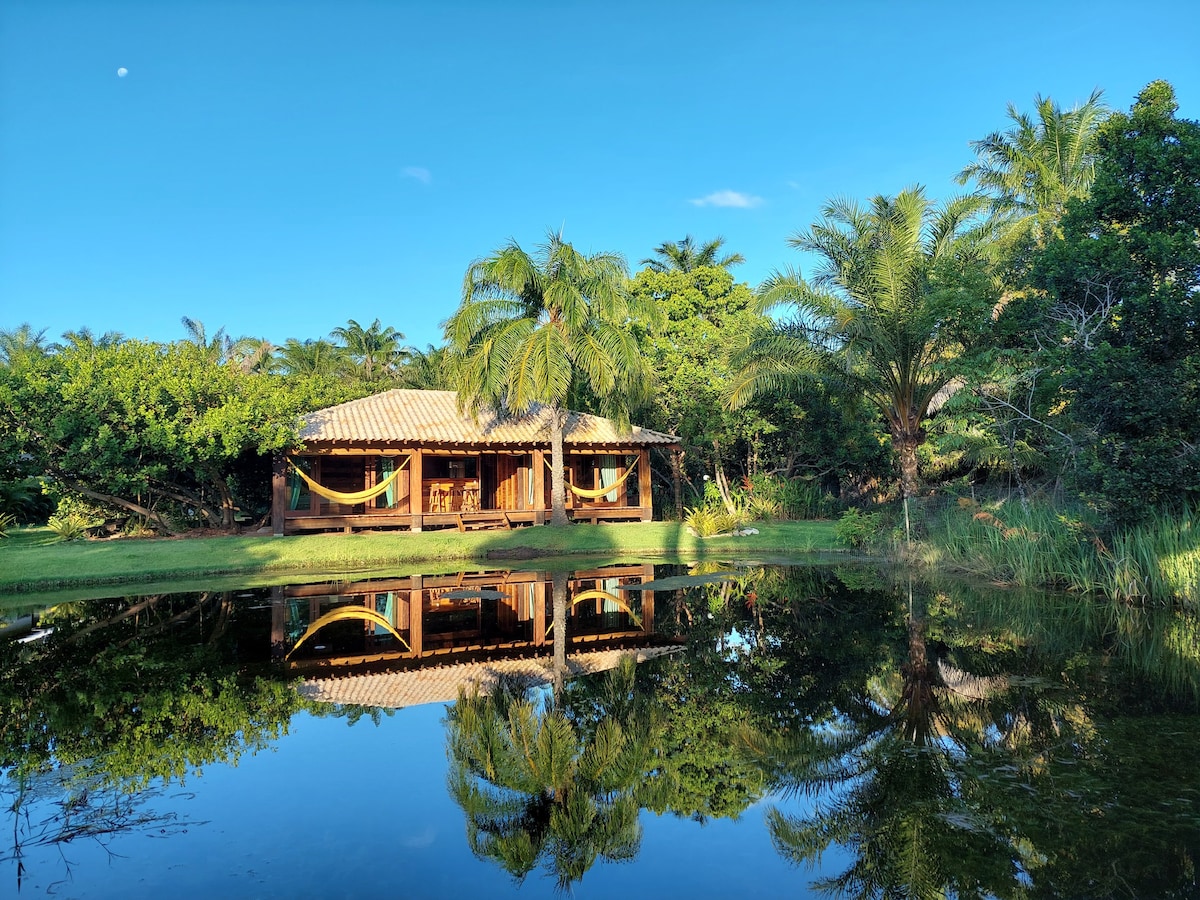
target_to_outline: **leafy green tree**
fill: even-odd
[[[627,269],[621,256],[607,253],[583,254],[552,232],[533,257],[514,242],[470,266],[464,279],[462,304],[444,326],[461,404],[472,410],[491,404],[521,414],[540,403],[549,410],[552,461],[552,525],[566,525],[563,434],[569,404],[575,398],[594,400],[602,414],[627,423],[630,408],[640,402],[648,387],[649,374],[630,323],[634,318],[656,323],[657,312],[626,292]]]
[[[1119,520],[1137,520],[1157,508],[1200,497],[1200,246],[1195,238],[1200,224],[1200,123],[1176,118],[1177,106],[1172,86],[1159,80],[1143,89],[1129,113],[1114,113],[1100,130],[1097,173],[1090,198],[1072,205],[1063,222],[1063,237],[1047,246],[1037,265],[1038,284],[1050,295],[1047,313],[1060,327],[1059,346],[1066,346],[1062,385],[1071,420],[1083,430],[1078,471],[1080,487]]]
[[[655,248],[653,257],[643,259],[640,264],[660,273],[673,272],[689,273],[699,268],[713,267],[726,269],[744,262],[744,257],[738,253],[719,255],[725,241],[721,236],[697,246],[692,236],[688,234],[683,240],[664,243]]]
[[[919,483],[916,451],[926,438],[924,423],[934,402],[959,373],[955,360],[985,332],[998,293],[987,272],[984,232],[974,225],[983,201],[977,197],[956,198],[936,208],[920,188],[911,188],[894,197],[876,196],[867,207],[845,200],[832,201],[824,210],[824,219],[788,240],[792,247],[818,255],[821,261],[810,281],[791,270],[775,274],[760,287],[760,309],[791,308],[794,318],[759,332],[737,358],[738,375],[729,394],[732,406],[741,406],[758,394],[821,382],[845,393],[863,396],[883,413],[899,463],[901,488],[906,497],[915,494]]]
[[[246,512],[266,508],[270,453],[293,446],[297,413],[344,397],[344,389],[323,381],[293,381],[252,374],[212,362],[209,345],[203,347],[184,341],[169,346],[126,340],[107,348],[66,349],[17,369],[0,368],[0,432],[4,437],[4,459],[18,459],[24,476],[40,475],[62,492],[78,494],[126,516],[139,517],[164,532],[202,525],[232,529],[238,508]]]

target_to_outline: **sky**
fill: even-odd
[[[1160,77],[1174,84],[1182,117],[1200,119],[1200,4],[1193,2],[1013,2],[998,4],[895,2],[573,2],[347,0],[5,0],[0,5],[0,330],[28,323],[52,341],[77,328],[166,342],[183,338],[185,316],[236,337],[319,339],[351,319],[393,326],[418,348],[441,343],[441,324],[457,307],[468,264],[514,241],[531,252],[554,230],[582,251],[624,254],[633,272],[664,240],[725,238],[727,250],[747,258],[734,274],[754,287],[777,268],[807,264],[787,239],[817,220],[830,197],[865,199],[920,184],[936,199],[961,191],[953,176],[975,158],[969,143],[1008,126],[1007,106],[1030,111],[1038,93],[1070,108],[1101,87],[1110,106],[1128,110],[1140,88]]]

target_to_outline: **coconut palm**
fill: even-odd
[[[1039,247],[1054,232],[1069,200],[1087,197],[1094,177],[1098,127],[1109,112],[1097,88],[1085,102],[1065,111],[1048,97],[1035,96],[1033,115],[1021,112],[1010,103],[1007,114],[1014,124],[1008,130],[995,132],[971,144],[978,160],[964,168],[957,178],[961,185],[974,180],[990,197],[993,209],[1005,224],[1005,229],[1012,240],[1032,239]]]
[[[429,343],[425,350],[410,349],[404,365],[398,372],[399,383],[406,388],[430,390],[441,390],[452,389],[452,377],[448,369],[448,353],[446,347],[435,347]]]
[[[731,406],[742,406],[757,394],[786,389],[809,379],[820,379],[848,391],[859,392],[884,414],[899,461],[902,491],[907,498],[918,490],[917,449],[925,440],[924,422],[932,405],[956,375],[953,363],[964,347],[979,337],[994,305],[995,290],[982,267],[986,249],[985,231],[974,224],[984,202],[981,197],[959,197],[935,208],[919,186],[892,197],[876,196],[867,207],[848,200],[834,200],[825,207],[823,219],[788,240],[793,247],[816,255],[821,261],[809,281],[793,270],[774,273],[759,289],[760,310],[791,307],[795,318],[761,330],[734,358],[736,373],[730,395]]]
[[[726,268],[743,263],[745,258],[737,252],[718,257],[718,253],[724,242],[724,238],[720,236],[697,247],[692,236],[688,234],[682,241],[665,242],[654,249],[654,257],[644,259],[639,263],[659,272],[679,271],[688,273],[699,267],[713,267]]]
[[[552,468],[552,524],[566,525],[563,435],[569,401],[584,394],[594,399],[603,413],[627,424],[629,408],[644,395],[650,374],[629,323],[634,319],[654,323],[658,315],[652,303],[631,298],[625,288],[628,270],[622,257],[609,253],[583,254],[552,232],[532,257],[513,241],[491,256],[473,263],[465,274],[461,306],[444,325],[461,404],[471,410],[491,405],[520,415],[541,404],[549,409]]]
[[[341,373],[345,368],[346,363],[345,350],[326,339],[310,339],[303,341],[290,337],[282,347],[278,348],[276,355],[278,367],[284,374],[295,375],[320,375],[333,376]]]
[[[228,336],[224,327],[219,328],[216,333],[210,338],[202,321],[183,316],[181,321],[187,333],[186,341],[194,344],[200,348],[206,357],[215,364],[223,364],[227,359],[233,346],[233,339]]]
[[[275,356],[276,347],[268,339],[243,336],[232,342],[228,351],[229,360],[244,372],[270,373],[279,367],[279,362]]]
[[[347,326],[333,329],[332,336],[342,341],[349,357],[358,365],[367,382],[380,379],[393,372],[408,352],[403,343],[405,335],[390,326],[384,327],[378,318],[365,328],[353,319],[348,320]]]
[[[126,339],[121,332],[109,331],[97,336],[88,326],[76,330],[72,330],[62,333],[63,341],[54,345],[55,349],[60,350],[71,349],[82,350],[105,349],[117,345]]]

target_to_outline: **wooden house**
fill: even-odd
[[[275,535],[318,530],[453,527],[461,529],[545,523],[551,507],[550,435],[549,410],[538,405],[522,416],[485,411],[476,416],[459,411],[455,392],[396,389],[304,415],[299,433],[304,449],[274,460],[272,516]],[[570,411],[563,431],[568,514],[573,520],[590,522],[647,521],[653,519],[649,449],[677,450],[676,437],[636,426],[621,430],[609,419]]]

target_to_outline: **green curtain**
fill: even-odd
[[[617,457],[614,455],[603,455],[598,458],[601,464],[600,473],[600,486],[604,487],[615,484],[618,478]],[[615,489],[604,496],[604,499],[609,502],[615,502],[617,498],[617,491]]]
[[[386,480],[394,472],[394,459],[391,457],[382,457],[380,472],[382,478]],[[391,509],[395,507],[396,497],[395,481],[389,483],[384,495],[386,503],[386,508]]]

